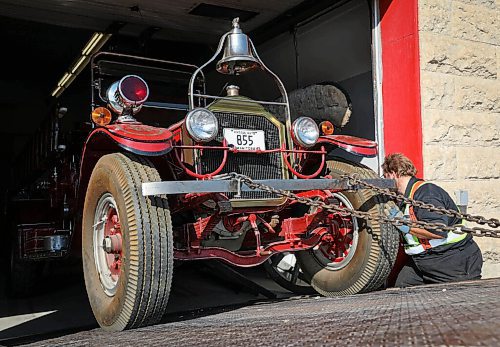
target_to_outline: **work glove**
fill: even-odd
[[[393,220],[396,218],[407,220],[409,220],[409,216],[405,216],[397,207],[386,204],[384,210],[385,208],[385,212],[388,219]],[[395,225],[396,228],[404,235],[408,234],[410,231],[410,226],[406,225]]]

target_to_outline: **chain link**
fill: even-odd
[[[500,238],[500,235],[497,230],[492,230],[479,227],[474,227],[470,228],[465,226],[457,227],[448,226],[442,223],[430,223],[422,221],[413,221],[403,218],[397,218],[390,219],[384,215],[356,210],[327,203],[323,201],[299,196],[292,192],[274,188],[270,186],[255,182],[249,177],[245,175],[235,173],[231,173],[227,175],[245,184],[251,189],[259,189],[272,194],[283,196],[291,200],[313,207],[320,208],[329,212],[338,213],[343,216],[352,216],[358,218],[385,223],[391,224],[395,226],[407,225],[413,228],[418,228],[435,231],[462,233],[464,232],[473,234],[475,236]],[[376,191],[381,194],[397,199],[400,199],[417,207],[426,208],[430,210],[453,216],[457,216],[455,213],[451,215],[451,210],[441,209],[429,204],[409,199],[384,189],[369,184],[355,177],[345,174],[343,178],[349,180],[350,184],[354,183]],[[483,217],[476,217],[466,214],[462,214],[458,213],[458,218],[462,218],[469,220],[468,218],[473,217],[475,223],[478,220],[486,223],[479,223],[496,227],[500,225],[496,219],[486,219]]]
[[[353,184],[362,185],[390,198],[410,205],[414,207],[422,208],[448,216],[457,218],[483,225],[488,225],[489,227],[496,228],[500,227],[500,220],[493,218],[487,219],[482,216],[474,216],[470,214],[464,213],[454,210],[447,209],[434,206],[421,201],[408,198],[403,195],[385,188],[381,188],[359,179],[355,175],[343,175],[342,178],[347,179],[351,185]]]

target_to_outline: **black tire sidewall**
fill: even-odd
[[[379,242],[386,226],[372,220],[369,225],[358,218],[358,243],[353,257],[348,264],[339,269],[334,269],[325,265],[323,261],[319,260],[314,251],[304,251],[297,254],[300,265],[305,275],[311,281],[311,285],[320,293],[327,296],[331,296],[353,294],[366,291],[374,286],[373,281],[380,282],[378,271],[376,267],[380,264],[383,254],[379,254],[379,249],[373,249],[374,242]],[[383,202],[373,192],[365,190],[341,192],[350,202],[355,210],[360,210],[374,215],[383,213]],[[357,164],[341,161],[336,161],[346,168],[361,169],[371,178],[376,177],[375,173],[367,168]],[[333,169],[330,174],[335,178],[340,178],[340,174],[351,173]]]
[[[114,330],[116,325],[123,325],[118,320],[123,311],[123,306],[125,303],[126,291],[128,287],[129,259],[130,252],[129,247],[130,241],[128,232],[129,228],[126,211],[124,209],[125,204],[124,195],[116,174],[112,168],[105,164],[96,166],[91,176],[87,191],[83,216],[82,227],[82,252],[84,272],[87,291],[93,312],[96,318],[102,327],[109,327]],[[93,238],[93,228],[95,213],[98,201],[106,193],[111,194],[116,202],[121,227],[122,237],[122,272],[118,281],[115,295],[111,297],[104,292],[95,264]],[[119,327],[120,330],[125,327]]]
[[[325,265],[322,260],[318,259],[315,251],[309,251],[301,252],[298,256],[302,268],[307,277],[310,278],[311,284],[314,288],[320,292],[326,291],[329,292],[340,292],[354,285],[358,280],[360,275],[366,267],[371,249],[372,238],[366,231],[366,227],[358,221],[358,242],[353,257],[347,265],[340,269],[334,269]],[[358,209],[362,204],[362,199],[356,194],[343,194],[351,203],[354,209]]]

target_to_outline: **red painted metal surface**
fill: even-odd
[[[281,148],[272,149],[268,150],[239,150],[236,148],[223,145],[221,146],[192,145],[174,145],[173,148],[186,149],[213,150],[221,150],[228,151],[232,153],[251,153],[258,154],[279,153],[277,152],[283,153],[306,154],[326,154],[325,150],[316,150],[286,149],[284,143]]]
[[[335,263],[342,262],[347,256],[351,250],[353,244],[354,230],[355,230],[352,217],[348,216],[343,217],[339,214],[329,214],[327,219],[330,230],[329,234],[325,236],[324,240],[319,247],[319,251],[321,251],[326,258]]]
[[[319,137],[318,144],[323,144],[327,143],[332,144],[354,154],[367,157],[373,157],[377,155],[377,143],[373,141],[366,139],[345,135],[328,135]]]
[[[250,213],[242,215],[222,214],[217,213],[204,218],[200,218],[195,222],[191,224],[183,231],[186,244],[184,249],[176,249],[174,258],[178,260],[221,259],[236,266],[254,266],[263,262],[271,255],[279,252],[305,250],[317,245],[333,263],[342,261],[347,255],[352,244],[353,224],[351,218],[342,216],[341,213],[332,214],[319,208],[300,217],[277,216],[278,221],[282,220],[279,233],[263,218],[254,213]],[[255,249],[241,252],[230,251],[219,247],[202,247],[203,241],[212,233],[214,226],[222,220],[225,229],[235,233],[240,230],[244,222],[250,222],[254,235],[246,246]],[[334,196],[330,191],[315,190],[297,193],[298,197],[312,197],[327,201]],[[284,240],[276,242],[275,236],[269,236],[278,234]],[[269,242],[266,246],[262,246],[263,237]],[[199,197],[211,198],[206,194]]]
[[[140,123],[118,123],[105,127],[101,127],[94,130],[88,137],[87,142],[88,144],[97,134],[103,134],[109,137],[117,143],[121,147],[134,153],[146,155],[162,155],[168,153],[172,147],[172,140],[173,136],[172,132],[167,129],[148,126]]]
[[[174,250],[174,258],[177,260],[196,260],[219,259],[236,266],[245,267],[255,266],[261,264],[274,254],[282,252],[290,252],[311,249],[319,243],[327,232],[325,228],[321,228],[309,238],[296,240],[292,242],[288,241],[283,241],[272,243],[260,250],[260,254],[239,254],[223,248],[213,247],[207,247],[203,248],[199,247],[191,247],[190,251],[180,250]]]
[[[228,150],[226,148],[224,151],[223,159],[222,159],[221,163],[217,169],[210,173],[204,174],[199,174],[187,168],[181,159],[177,150],[175,148],[174,150],[175,156],[177,160],[178,163],[187,174],[192,177],[200,179],[210,179],[214,176],[220,173],[223,169],[226,163]],[[227,148],[226,144],[225,139],[222,147]]]
[[[226,163],[228,152],[235,153],[253,153],[257,154],[274,153],[280,152],[287,167],[293,174],[300,178],[305,179],[314,178],[322,172],[324,165],[327,152],[323,146],[320,150],[304,150],[296,149],[290,150],[286,149],[284,144],[279,148],[268,150],[239,150],[233,147],[227,146],[225,139],[221,146],[188,145],[173,145],[174,153],[178,163],[189,176],[200,179],[210,179],[222,171]],[[224,156],[219,166],[215,171],[205,174],[199,174],[194,172],[185,166],[176,148],[183,149],[214,150],[220,150],[224,151]],[[319,168],[312,174],[307,175],[303,174],[294,169],[288,159],[288,153],[301,154],[321,154],[321,162]]]
[[[307,175],[301,173],[294,169],[288,159],[289,154],[285,151],[282,152],[282,156],[285,163],[290,172],[294,175],[302,179],[311,179],[319,175],[323,170],[325,162],[325,156],[327,152],[325,151],[324,147],[321,147],[321,162],[318,168],[314,173]]]
[[[380,23],[382,43],[383,82],[382,86],[384,131],[384,147],[386,154],[397,152],[403,153],[413,161],[419,173],[423,176],[421,109],[419,50],[418,21],[418,0],[380,0]]]
[[[184,125],[184,119],[180,121],[176,123],[175,123],[168,127],[168,130],[172,132],[173,134],[173,141],[175,142],[179,142],[181,141],[182,127],[183,123]]]
[[[117,211],[115,208],[111,208],[108,212],[104,230],[104,237],[108,239],[111,244],[109,252],[106,251],[106,261],[110,271],[113,281],[117,281],[120,276],[121,272],[122,258],[123,257],[122,250],[122,239],[121,228],[119,219]]]
[[[168,129],[150,126],[137,122],[132,122],[128,123],[117,123],[110,125],[106,127],[111,133],[120,137],[130,139],[135,141],[152,142],[158,142],[169,141],[172,137],[172,132]]]

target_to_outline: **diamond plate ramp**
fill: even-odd
[[[248,346],[253,345],[276,346],[342,346],[371,345],[410,346],[500,346],[500,279],[487,280],[401,289],[394,289],[366,294],[335,298],[311,297],[295,298],[271,302],[263,302],[243,307],[231,307],[220,310],[208,310],[196,315],[178,316],[182,321],[166,323],[125,332],[109,333],[97,329],[48,340],[35,342],[32,346],[98,346],[109,345],[132,346],[142,345],[171,346]]]

